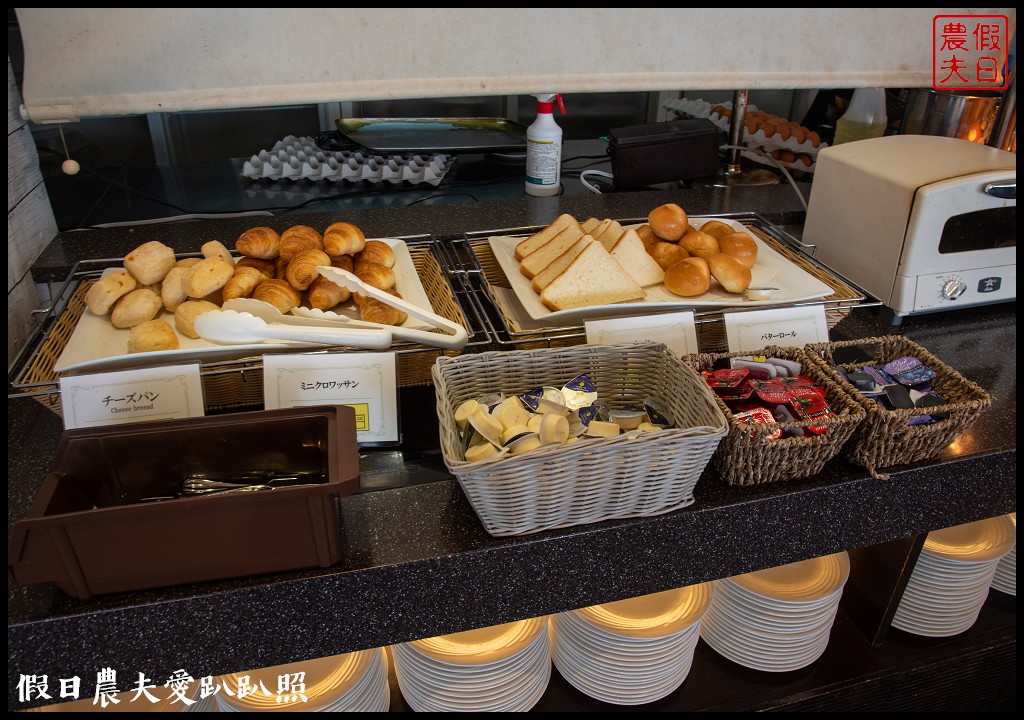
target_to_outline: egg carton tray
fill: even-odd
[[[808,172],[813,172],[816,164],[817,153],[829,144],[818,141],[817,146],[810,140],[800,141],[792,135],[784,138],[778,133],[768,137],[760,126],[752,133],[748,127],[744,127],[742,135],[743,144],[752,149],[742,151],[742,156],[760,164],[771,166],[776,163],[790,169]],[[679,98],[666,100],[663,104],[664,108],[685,116],[708,119],[726,134],[730,131],[730,119],[719,114],[714,109],[719,105],[731,111],[732,105],[730,101],[714,104],[698,99]],[[746,107],[747,112],[758,112],[757,106],[751,104]],[[775,163],[765,158],[766,153],[774,158]]]
[[[333,182],[382,182],[439,185],[454,162],[454,156],[446,154],[413,154],[391,155],[374,153],[364,150],[325,150],[319,147],[313,138],[289,136],[274,144],[270,149],[264,149],[244,162],[241,175],[257,181],[261,179],[317,182],[324,179]]]

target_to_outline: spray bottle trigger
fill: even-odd
[[[556,102],[562,114],[565,115],[566,113],[565,107],[563,101],[563,97],[561,94],[557,94],[555,97]]]

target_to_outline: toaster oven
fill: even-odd
[[[904,316],[1016,300],[1016,154],[961,139],[921,135],[899,135],[857,141],[823,149],[818,154],[803,236],[816,258],[883,303],[892,313],[892,324],[899,324]]]

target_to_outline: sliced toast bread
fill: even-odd
[[[594,241],[590,235],[585,235],[560,256],[550,263],[539,273],[533,279],[531,285],[534,291],[539,294],[545,287],[566,268],[585,247]]]
[[[641,299],[646,296],[646,292],[629,276],[600,243],[595,241],[588,244],[565,269],[542,290],[540,297],[545,306],[554,311]]]
[[[611,220],[599,233],[594,235],[594,238],[604,246],[606,250],[610,250],[622,235],[623,231],[622,225],[617,221]]]
[[[535,233],[522,241],[516,245],[514,254],[516,259],[520,261],[527,255],[547,242],[564,229],[573,224],[579,224],[573,216],[568,214],[563,214],[556,218],[551,224]]]
[[[664,282],[664,271],[655,259],[648,253],[644,244],[637,232],[633,229],[626,229],[611,249],[610,254],[641,287],[646,287]]]
[[[579,224],[574,223],[568,226],[546,243],[524,257],[520,262],[520,272],[528,278],[533,278],[549,264],[567,250],[585,234]]]

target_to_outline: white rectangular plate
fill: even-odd
[[[709,292],[699,296],[686,298],[672,294],[661,284],[645,288],[647,295],[645,299],[552,312],[541,302],[539,294],[534,291],[528,278],[521,273],[514,252],[515,247],[524,237],[495,236],[489,237],[489,244],[496,259],[508,279],[516,297],[532,320],[562,323],[580,322],[586,318],[636,314],[654,310],[694,308],[737,307],[749,308],[766,307],[816,299],[833,294],[835,290],[808,273],[768,246],[753,233],[749,233],[758,245],[757,263],[751,268],[752,275],[751,287],[777,287],[769,300],[750,301],[743,296],[725,292],[715,283]],[[741,223],[729,219],[689,217],[690,225],[698,229],[709,220],[722,220],[739,232],[748,231]]]
[[[265,352],[300,351],[324,347],[305,343],[279,341],[239,345],[218,345],[202,339],[191,339],[174,329],[179,338],[180,348],[173,350],[128,354],[127,347],[129,329],[116,329],[107,317],[96,316],[86,308],[54,367],[54,372],[87,371],[96,372],[198,360],[211,362],[232,360],[261,355]],[[395,252],[396,290],[409,302],[433,312],[432,306],[420,279],[406,243],[396,239],[381,239],[392,246]],[[352,303],[347,303],[334,310],[358,319],[358,312]],[[411,316],[403,325],[424,330],[422,321]],[[164,311],[158,316],[174,327],[174,314]],[[118,267],[106,270],[105,274],[116,271]]]

